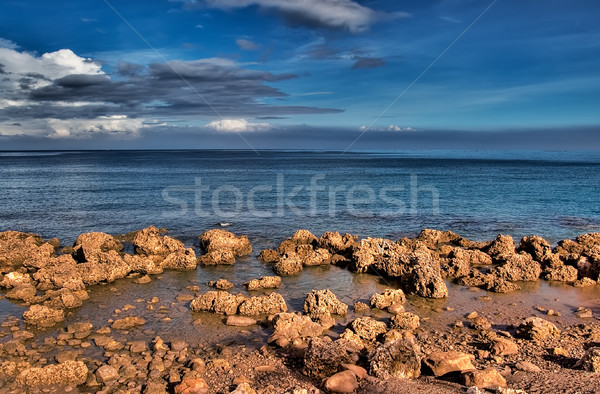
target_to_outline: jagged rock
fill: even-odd
[[[461,375],[461,380],[464,385],[468,387],[474,386],[481,389],[502,388],[507,387],[507,383],[503,376],[494,368],[486,368],[488,369],[480,370],[468,371]]]
[[[45,243],[42,237],[38,235],[29,233],[25,233],[14,231],[0,232],[0,273],[5,274],[14,271],[24,265],[28,265],[36,266],[36,261],[44,261],[53,255],[55,250],[51,244]]]
[[[406,302],[406,298],[404,292],[399,289],[387,289],[382,293],[377,293],[372,295],[370,299],[370,303],[371,307],[380,309],[384,309],[389,307],[393,305],[402,305]]]
[[[514,242],[514,240],[511,236],[499,234],[486,249],[485,251],[495,262],[499,262],[506,261],[510,257],[516,253],[516,248]]]
[[[598,283],[596,281],[592,279],[587,277],[583,277],[583,278],[574,282],[573,285],[575,287],[587,287],[594,286]]]
[[[241,303],[245,301],[247,298],[240,294],[236,295],[221,291],[209,291],[199,296],[190,303],[190,307],[192,311],[207,311],[220,314],[231,315],[236,314]]]
[[[522,337],[527,339],[536,340],[542,340],[559,337],[560,331],[554,324],[541,318],[537,317],[529,317],[523,321],[517,329],[517,334]]]
[[[257,258],[260,261],[264,263],[276,263],[281,257],[281,255],[275,250],[271,249],[267,249],[262,251],[261,252]]]
[[[79,265],[74,260],[71,255],[62,255],[57,258],[51,258],[49,263],[33,274],[33,278],[39,282],[38,289],[66,288],[72,290],[79,290],[85,288]]]
[[[79,307],[83,304],[83,300],[88,298],[86,291],[80,292],[81,291],[74,292],[66,288],[64,288],[59,290],[55,291],[50,290],[46,292],[47,301],[44,302],[44,305],[51,308],[60,309],[70,309]]]
[[[299,244],[314,245],[317,243],[317,237],[310,232],[310,231],[302,229],[300,229],[295,232],[291,238],[291,240]]]
[[[575,267],[566,265],[562,265],[555,268],[547,267],[543,274],[544,279],[551,281],[572,282],[577,281],[578,273],[577,269]]]
[[[358,237],[347,233],[342,236],[339,232],[326,232],[318,239],[318,246],[325,249],[329,250],[330,253],[334,255],[336,254],[344,256],[349,256],[352,252],[352,248],[356,241]]]
[[[181,249],[166,256],[160,264],[161,268],[167,269],[182,270],[192,270],[196,269],[197,265],[197,259],[195,253],[190,247],[186,249]]]
[[[274,266],[273,269],[276,274],[280,276],[287,276],[296,275],[300,273],[303,269],[303,265],[301,261],[295,253],[290,255],[286,255],[280,258]]]
[[[363,313],[369,310],[370,308],[368,305],[362,302],[357,302],[353,305],[353,309],[355,313]]]
[[[347,315],[348,306],[338,300],[334,293],[333,293],[328,289],[325,290],[314,290],[306,296],[303,308],[304,312],[314,320],[329,327],[334,324],[331,314],[342,315]]]
[[[521,239],[517,252],[523,251],[531,255],[533,259],[541,263],[549,262],[552,258],[553,253],[550,245],[544,238],[534,235],[530,236],[526,236]]]
[[[507,257],[503,257],[504,264],[491,270],[491,273],[507,281],[534,281],[538,280],[542,270],[540,264],[532,259],[530,254],[524,253],[514,254]]]
[[[370,374],[380,379],[386,379],[391,377],[412,379],[411,378],[419,378],[421,367],[421,359],[419,347],[413,337],[408,339],[400,339],[380,345],[369,354],[369,366]]]
[[[234,286],[232,283],[225,279],[219,279],[215,281],[210,281],[205,284],[210,287],[214,287],[221,290],[227,290],[233,288]]]
[[[65,319],[65,315],[63,309],[55,309],[40,305],[31,305],[28,310],[23,313],[23,317],[26,323],[37,327],[38,328],[48,328],[53,326]]]
[[[419,316],[413,313],[407,312],[399,313],[391,317],[390,322],[390,326],[392,329],[409,330],[413,330],[417,329],[420,325],[420,320]]]
[[[424,359],[424,363],[432,372],[436,376],[442,376],[452,372],[462,372],[476,369],[472,362],[472,356],[468,354],[454,351],[450,351],[448,352],[434,352],[430,354]]]
[[[447,287],[443,279],[439,268],[432,264],[427,264],[425,265],[419,265],[412,267],[407,279],[405,281],[406,285],[410,292],[427,298],[444,298],[448,296],[448,292]]]
[[[76,269],[82,280],[86,285],[91,285],[103,282],[107,282],[109,283],[125,277],[131,272],[130,268],[116,251],[112,250],[107,252],[100,252],[97,256],[98,261],[81,263],[76,265]]]
[[[157,259],[153,258],[143,255],[135,255],[125,254],[123,257],[124,262],[130,267],[131,272],[139,273],[145,275],[154,275],[162,273],[163,269],[161,265],[161,259]]]
[[[87,262],[94,263],[98,263],[100,260],[100,255],[105,252],[114,251],[118,252],[122,250],[123,246],[120,241],[111,236],[111,235],[99,232],[93,232],[91,233],[86,233],[79,235],[73,247],[73,255],[76,260],[81,263]]]
[[[9,292],[6,293],[6,298],[8,299],[23,300],[27,300],[35,297],[37,291],[35,286],[28,284],[22,284],[12,288]]]
[[[600,373],[600,347],[592,347],[587,350],[582,358],[576,363],[575,368],[581,368],[584,370],[589,372]]]
[[[134,249],[136,254],[148,256],[156,256],[165,257],[170,254],[184,249],[184,246],[182,242],[167,236],[162,236],[160,230],[154,226],[150,226],[137,232],[133,240]]]
[[[480,316],[478,316],[473,319],[470,324],[472,328],[479,331],[483,331],[490,330],[492,326],[492,325],[487,318]]]
[[[199,257],[199,262],[204,265],[231,265],[235,263],[235,258],[234,253],[230,250],[216,250],[207,253]]]
[[[0,287],[5,288],[12,288],[21,285],[27,284],[31,284],[31,276],[27,273],[25,273],[14,271],[8,273],[4,276],[0,282]]]
[[[259,279],[253,279],[248,282],[244,284],[249,291],[253,291],[262,289],[266,289],[279,288],[282,282],[281,277],[277,276],[264,276]]]
[[[87,366],[81,361],[66,361],[56,365],[50,365],[40,368],[28,368],[19,373],[15,380],[16,384],[21,387],[34,388],[47,386],[62,387],[73,385],[79,385],[85,383],[87,378],[88,370]]]
[[[492,264],[491,257],[485,253],[478,250],[468,250],[455,247],[449,252],[447,259],[443,260],[441,264],[441,271],[445,277],[458,278],[469,275],[472,266],[483,265],[488,265]]]
[[[328,378],[325,382],[325,388],[328,392],[339,393],[351,393],[355,391],[358,387],[358,383],[355,375],[351,370],[346,370],[335,374]]]
[[[112,324],[111,326],[113,329],[122,330],[128,330],[133,328],[137,326],[144,325],[146,321],[143,318],[139,317],[126,317],[124,318],[115,320]]]
[[[381,321],[378,321],[370,317],[359,317],[361,318],[354,319],[349,325],[353,332],[357,334],[360,338],[368,341],[372,341],[376,339],[379,335],[383,334],[387,331],[387,327],[385,323]]]
[[[332,341],[330,337],[316,337],[309,340],[304,359],[304,373],[309,377],[319,379],[327,378],[337,372],[340,364],[352,362],[354,351],[349,345],[347,341],[341,340]]]
[[[508,281],[504,279],[498,277],[494,275],[486,275],[486,281],[485,285],[487,290],[490,291],[502,294],[522,289],[516,284]]]
[[[199,236],[200,246],[204,253],[209,253],[214,251],[227,250],[231,251],[236,257],[252,254],[252,248],[246,235],[237,236],[234,234],[225,230],[219,229],[213,229],[203,233]]]
[[[304,316],[293,313],[279,313],[274,316],[273,320],[274,328],[274,332],[269,341],[287,345],[297,339],[304,340],[314,337],[320,337],[323,333],[323,327],[317,323],[313,322],[308,316]]]
[[[251,316],[263,314],[274,314],[288,311],[287,310],[287,306],[282,296],[277,293],[272,293],[267,296],[259,296],[247,298],[239,306],[239,314],[244,315],[249,315]]]
[[[416,239],[422,242],[430,248],[434,249],[444,244],[454,244],[458,245],[462,237],[455,233],[450,231],[443,231],[431,229],[423,229],[417,237]]]
[[[331,255],[327,249],[321,248],[316,248],[318,249],[312,250],[305,254],[302,258],[302,265],[308,267],[308,266],[325,265],[329,265],[331,261]]]

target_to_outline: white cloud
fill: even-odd
[[[305,22],[332,28],[341,28],[346,29],[352,32],[360,32],[366,30],[375,20],[377,16],[375,11],[367,7],[363,6],[352,0],[206,0],[207,5],[214,8],[225,9],[242,8],[254,5],[274,9],[299,22]]]
[[[10,40],[2,38],[0,38],[0,48],[15,49],[17,49],[19,46],[14,42]]]
[[[382,131],[403,132],[414,132],[418,131],[417,129],[410,127],[403,127],[396,125],[393,125],[393,124],[386,127],[368,127],[364,125],[359,128],[360,131],[372,130],[370,131]]]
[[[144,124],[144,119],[131,119],[124,115],[115,115],[111,116],[103,116],[93,119],[71,119],[67,120],[55,119],[47,119],[48,126],[55,132],[48,137],[57,138],[64,138],[89,136],[93,134],[97,134],[133,136],[138,136],[141,128],[146,127]]]
[[[250,40],[249,40],[241,38],[236,40],[236,43],[239,48],[243,50],[255,50],[259,48],[258,44]]]
[[[221,132],[247,132],[266,131],[271,129],[272,125],[268,123],[251,123],[243,119],[221,119],[223,120],[215,121],[211,122],[205,125],[205,127]]]

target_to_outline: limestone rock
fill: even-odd
[[[420,320],[419,316],[413,313],[407,312],[402,312],[395,315],[391,317],[390,322],[390,326],[392,329],[409,330],[413,330],[417,329],[420,325]]]
[[[461,375],[461,380],[464,385],[468,387],[476,386],[481,389],[506,388],[507,386],[506,380],[504,378],[496,369],[492,368],[486,368],[488,369],[480,370],[468,371]]]
[[[26,323],[37,327],[38,328],[48,328],[53,326],[65,319],[65,315],[63,310],[59,309],[47,308],[49,307],[38,305],[31,305],[28,310],[23,313],[23,317]]]
[[[453,372],[462,372],[476,369],[472,362],[472,356],[468,354],[454,351],[449,351],[447,352],[434,352],[428,355],[424,360],[425,365],[430,368],[435,376],[441,376]]]
[[[361,317],[352,321],[349,325],[353,332],[357,334],[360,338],[369,341],[374,341],[379,335],[383,334],[387,331],[387,327],[385,323],[374,319],[370,317]]]
[[[92,232],[79,235],[73,247],[73,255],[76,260],[81,263],[87,262],[94,263],[98,263],[100,260],[100,255],[105,252],[114,251],[118,252],[122,250],[123,246],[120,241],[111,236],[111,235],[99,232]]]
[[[40,368],[37,367],[25,369],[16,377],[15,382],[18,386],[31,388],[42,387],[62,387],[70,385],[79,385],[85,383],[87,378],[88,370],[87,366],[81,361],[66,361],[56,365],[50,365]]]
[[[225,279],[219,279],[215,281],[210,281],[205,284],[210,287],[214,287],[221,290],[228,290],[234,287],[232,283]]]
[[[194,311],[207,311],[220,314],[231,315],[236,314],[241,303],[247,299],[242,294],[235,295],[221,291],[209,291],[199,296],[190,303],[190,308]]]
[[[264,276],[259,279],[253,279],[245,283],[245,285],[249,291],[253,291],[262,289],[266,289],[279,288],[282,282],[281,277],[277,276]]]
[[[213,229],[203,233],[199,237],[201,250],[206,253],[209,253],[214,251],[227,250],[231,251],[236,257],[247,255],[252,253],[252,248],[247,236],[243,235],[239,236],[239,237],[232,233],[221,229]]]
[[[382,293],[377,293],[372,295],[370,299],[370,303],[371,307],[380,309],[384,309],[389,307],[392,305],[402,305],[406,302],[406,298],[404,292],[399,289],[387,289]]]
[[[239,306],[239,314],[244,315],[249,315],[251,316],[263,314],[274,314],[287,311],[287,306],[282,296],[277,293],[272,293],[267,296],[259,296],[247,298]]]
[[[273,269],[276,274],[280,276],[286,276],[297,275],[302,271],[303,267],[302,261],[300,259],[296,254],[292,253],[293,254],[282,256],[274,265]]]
[[[311,378],[322,379],[330,376],[337,372],[340,364],[352,362],[354,352],[347,342],[342,340],[333,341],[328,337],[317,337],[310,339],[304,358],[304,373]]]
[[[317,323],[313,322],[308,316],[304,316],[293,313],[279,313],[274,316],[273,320],[274,328],[274,332],[269,341],[274,342],[278,341],[278,344],[288,344],[297,339],[304,340],[314,337],[320,337],[323,333],[323,327]]]
[[[369,364],[370,374],[380,379],[386,379],[391,377],[402,378],[416,378],[420,376],[421,362],[420,350],[414,338],[401,339],[386,343],[378,347],[369,354]]]
[[[529,317],[523,321],[517,329],[517,334],[522,337],[533,340],[542,340],[559,337],[560,331],[554,324],[541,318],[537,317]]]
[[[581,368],[584,370],[589,372],[600,373],[600,347],[592,347],[587,350],[582,358],[576,363],[575,367]]]
[[[143,318],[139,317],[126,317],[124,318],[115,320],[112,324],[111,326],[113,329],[122,330],[128,330],[133,328],[137,326],[144,325],[146,321]]]
[[[335,374],[328,378],[325,383],[325,388],[328,392],[339,393],[351,393],[355,391],[358,387],[358,383],[355,375],[351,370],[346,370]]]

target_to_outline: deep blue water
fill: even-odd
[[[600,152],[470,152],[448,151],[339,153],[321,152],[262,151],[259,155],[249,151],[94,151],[85,152],[0,152],[0,231],[11,229],[38,233],[47,238],[57,236],[66,244],[71,244],[79,233],[91,231],[124,233],[151,225],[164,226],[174,235],[191,243],[197,235],[221,222],[231,223],[229,231],[248,234],[255,244],[275,244],[299,228],[307,228],[318,235],[327,230],[356,233],[362,236],[397,237],[417,234],[423,228],[449,229],[474,239],[490,239],[500,232],[520,237],[534,232],[554,242],[586,232],[600,231]],[[310,191],[311,182],[318,187]]]

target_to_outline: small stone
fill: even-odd
[[[543,371],[539,367],[532,363],[527,361],[521,361],[517,363],[516,362],[515,367],[516,369],[521,371],[535,373]]]
[[[361,367],[354,364],[342,363],[341,362],[340,367],[343,370],[348,370],[352,372],[353,372],[357,379],[361,380],[367,377],[367,370]]]
[[[554,347],[552,351],[552,354],[558,356],[570,357],[569,356],[569,352],[565,349],[561,347]]]
[[[205,380],[201,378],[194,378],[190,377],[188,378],[184,378],[181,383],[174,388],[174,392],[177,394],[209,394],[209,388]]]
[[[462,372],[476,369],[472,362],[472,356],[468,354],[454,351],[450,351],[448,352],[434,352],[428,355],[424,360],[425,365],[429,367],[435,376],[442,376],[451,372]]]
[[[470,313],[466,316],[467,319],[472,320],[478,317],[478,312],[474,311]]]
[[[230,393],[232,394],[257,394],[255,390],[246,382],[245,382],[238,385],[235,390]]]
[[[346,370],[335,374],[328,378],[325,383],[325,387],[329,392],[338,393],[351,393],[355,391],[358,387],[358,383],[355,375],[351,370]]]
[[[117,370],[113,366],[107,365],[103,365],[96,370],[95,374],[98,381],[99,382],[104,384],[108,384],[115,381],[119,378],[119,374]]]
[[[146,324],[145,323],[145,319],[144,319],[140,317],[127,317],[122,319],[118,319],[113,322],[111,326],[113,329],[122,330],[128,330],[137,326]]]
[[[484,370],[480,370],[468,371],[461,375],[461,379],[463,384],[468,387],[475,386],[480,389],[505,388],[507,385],[506,380],[500,374],[497,370],[492,368],[489,368]]]
[[[368,305],[362,302],[356,302],[353,307],[355,313],[363,313],[369,310],[370,309]]]
[[[148,275],[144,275],[140,277],[135,279],[134,282],[134,283],[139,284],[145,284],[151,282],[152,280]]]
[[[228,316],[227,321],[226,319],[226,324],[232,326],[236,326],[240,327],[249,326],[255,325],[258,322],[254,319],[249,317],[232,315],[233,316]]]
[[[503,338],[497,338],[493,340],[491,350],[492,354],[496,356],[503,356],[516,354],[519,352],[519,348],[518,344],[511,340]]]
[[[585,308],[581,307],[577,309],[576,313],[575,313],[578,318],[592,318],[593,316],[593,314],[591,310],[587,308]]]

